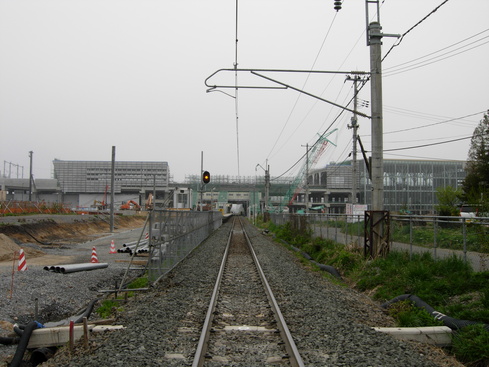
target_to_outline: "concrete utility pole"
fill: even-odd
[[[270,183],[270,170],[269,165],[266,165],[267,169],[265,172],[265,205],[266,209],[268,209],[269,203]]]
[[[32,191],[33,169],[33,151],[29,151],[30,165],[29,183],[29,201],[32,201]]]
[[[112,145],[112,150],[111,171],[111,193],[110,214],[110,232],[113,233],[114,231],[114,210],[115,188],[114,189],[115,182],[115,157],[116,147]]]
[[[399,35],[387,34],[382,33],[382,28],[380,24],[380,9],[379,0],[366,0],[367,44],[370,48],[371,98],[371,123],[372,151],[370,173],[371,171],[372,190],[370,228],[370,243],[369,256],[374,257],[381,255],[385,256],[388,252],[389,246],[389,226],[388,221],[389,213],[384,211],[384,183],[383,154],[383,113],[382,90],[382,60],[381,51],[382,39],[384,36],[393,37],[399,37]],[[370,19],[369,14],[369,4],[375,5],[376,9],[376,21],[369,23]]]
[[[383,180],[383,123],[382,84],[381,53],[382,37],[380,22],[373,22],[369,24],[370,34],[369,42],[370,46],[371,86],[371,116],[372,154],[371,166],[372,180],[372,211],[382,211],[384,208],[384,200],[383,193],[384,189]]]
[[[309,151],[308,144],[306,144],[306,178],[305,203],[305,213],[308,214],[309,212],[309,166]]]
[[[353,146],[352,155],[352,186],[351,201],[352,205],[355,205],[357,201],[357,183],[358,179],[357,168],[357,133],[358,127],[357,114],[358,100],[357,96],[358,92],[358,81],[360,81],[360,78],[357,74],[353,79],[348,76],[347,80],[352,80],[354,84],[354,107],[353,109],[354,113],[351,119],[351,123],[348,127],[353,129],[353,135],[352,142]]]
[[[203,151],[201,151],[201,163],[200,182],[200,202],[199,211],[203,212],[203,197],[204,183],[202,182],[203,168]]]
[[[255,176],[258,167],[262,168],[265,172],[265,188],[264,186],[265,192],[265,207],[263,213],[264,217],[264,221],[267,222],[269,218],[268,219],[269,215],[268,208],[269,202],[270,182],[270,169],[268,164],[268,160],[266,160],[266,168],[264,168],[259,164],[258,163],[255,167]]]

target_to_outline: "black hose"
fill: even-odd
[[[20,339],[19,337],[0,337],[0,344],[6,345],[10,345],[17,344],[19,343]]]
[[[415,295],[407,294],[396,297],[380,306],[384,308],[388,308],[392,304],[400,301],[409,300],[413,302],[417,307],[425,309],[426,311],[436,319],[442,321],[444,324],[446,326],[453,330],[458,330],[470,325],[480,324],[484,325],[485,329],[489,331],[489,324],[484,324],[480,322],[471,321],[467,320],[461,320],[450,317],[442,313],[437,311],[432,307],[425,302],[420,298]]]
[[[315,265],[319,267],[319,269],[320,269],[329,273],[335,277],[341,280],[343,280],[338,270],[332,266],[319,263],[315,261],[312,261]]]
[[[18,336],[22,336],[25,328],[25,325],[14,325],[13,330]]]
[[[49,359],[53,357],[57,350],[57,348],[55,347],[42,347],[44,348],[39,348],[34,350],[31,354],[31,356],[30,361],[33,366],[36,366],[45,362]]]
[[[84,317],[86,317],[88,318],[91,314],[93,310],[95,303],[98,302],[99,299],[95,299],[91,301],[90,302],[85,311],[78,319],[74,320],[74,323],[80,323],[82,322]]]
[[[52,242],[46,243],[48,242],[44,242],[39,240],[30,233],[22,226],[20,228],[28,235],[31,237],[37,242],[43,245],[47,245],[46,246],[54,244]]]
[[[9,366],[12,367],[18,367],[20,366],[30,338],[33,331],[38,328],[39,323],[35,321],[30,321],[27,325],[21,337],[15,354]]]
[[[313,260],[311,256],[307,253],[296,247],[287,243],[286,241],[282,240],[281,241],[281,242],[291,247],[294,251],[298,252],[305,258],[313,263],[317,266],[320,268],[318,269],[325,271],[329,273],[335,277],[341,280],[343,280],[338,270],[332,266],[319,263]]]

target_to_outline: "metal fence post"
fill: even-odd
[[[338,242],[337,236],[338,234],[338,229],[337,216],[333,217],[335,218],[335,225],[334,223],[335,231],[335,242]]]
[[[410,239],[410,260],[412,260],[413,244],[413,237],[412,222],[412,218],[410,215],[409,219],[409,223]]]
[[[464,218],[462,218],[463,222],[463,245],[464,261],[467,262],[467,242],[466,225],[466,219]]]
[[[435,261],[437,257],[437,231],[438,227],[437,223],[437,219],[435,216],[433,221],[434,225],[434,257]]]

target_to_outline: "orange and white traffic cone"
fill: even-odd
[[[20,249],[19,255],[18,266],[18,271],[23,271],[27,270],[27,266],[25,254],[23,249]]]
[[[99,262],[97,256],[96,249],[94,246],[92,249],[91,259],[91,263],[97,263]]]
[[[116,254],[117,253],[114,242],[113,240],[111,241],[110,252],[108,253],[112,254]]]

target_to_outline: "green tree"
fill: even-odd
[[[467,175],[463,183],[463,198],[468,203],[477,205],[484,208],[485,212],[489,204],[489,110],[475,129],[471,141],[466,168]]]
[[[461,189],[456,189],[450,186],[445,187],[438,187],[436,190],[436,195],[438,202],[436,209],[439,215],[444,216],[459,216],[459,209],[458,207],[463,193]]]

